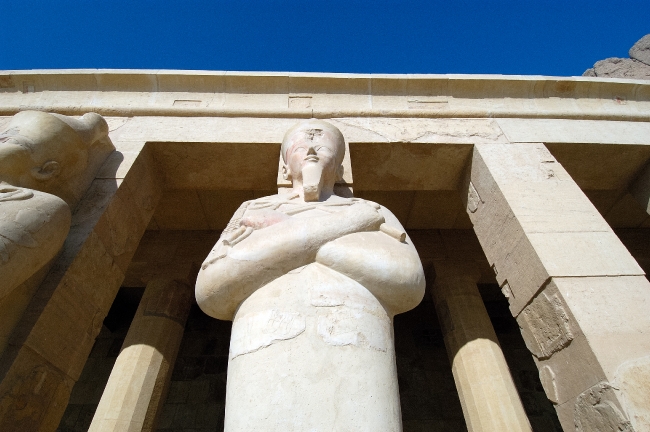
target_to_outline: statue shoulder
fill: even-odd
[[[255,209],[260,209],[273,206],[275,204],[280,203],[284,199],[282,195],[277,194],[258,198],[251,200],[244,201],[234,213],[225,229],[223,231],[222,235],[224,235],[237,230],[240,226],[240,222],[248,209],[254,210]]]

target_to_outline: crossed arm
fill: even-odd
[[[392,214],[384,209],[378,210],[367,204],[357,203],[338,213],[310,218],[292,218],[256,231],[228,251],[227,255],[204,266],[197,277],[196,296],[198,304],[207,314],[220,319],[232,319],[237,306],[256,290],[292,270],[314,262],[319,262],[356,280],[368,288],[383,302],[394,303],[405,287],[417,297],[416,305],[421,299],[424,287],[424,279],[419,259],[412,245],[400,242],[378,231],[387,216],[389,224],[402,228]],[[397,301],[396,314],[406,306]]]

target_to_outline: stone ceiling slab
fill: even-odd
[[[559,161],[574,180],[583,190],[608,190],[626,188],[650,158],[650,146],[638,145],[590,144],[580,144],[546,143],[547,147],[554,157]]]
[[[277,162],[279,157],[280,145],[259,144],[199,143],[151,143],[155,158],[167,178],[167,189],[207,189],[270,190],[276,188],[277,172]]]
[[[456,190],[472,149],[472,145],[403,143],[351,143],[350,148],[353,174],[355,183],[355,190]]]

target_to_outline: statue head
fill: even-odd
[[[337,127],[320,120],[312,119],[298,123],[287,131],[282,142],[281,153],[284,163],[282,169],[284,179],[291,179],[295,189],[305,189],[305,200],[312,201],[318,200],[322,192],[331,194],[336,181],[342,178],[343,174],[342,162],[345,154],[345,143],[343,135]]]
[[[100,115],[93,113],[86,114],[80,119],[36,111],[24,111],[15,115],[4,132],[0,133],[0,180],[16,186],[37,190],[58,196],[72,206],[80,197],[78,190],[83,186],[84,191],[88,185],[86,177],[89,165],[93,163],[92,153],[97,149],[97,142],[105,140],[100,147],[103,158],[114,149],[108,138],[108,125]]]

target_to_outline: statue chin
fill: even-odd
[[[302,171],[303,185],[303,195],[305,201],[319,201],[322,188],[322,176],[323,170],[322,166],[314,163],[310,163],[303,167]]]
[[[53,195],[34,190],[5,185],[0,188],[0,200],[3,212],[0,216],[0,273],[3,277],[0,281],[0,299],[9,294],[54,258],[60,249],[68,233],[71,220],[71,213],[67,204],[61,199]]]

